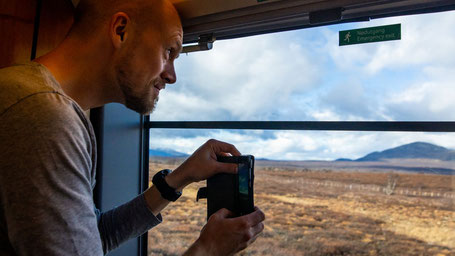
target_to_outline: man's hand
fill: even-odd
[[[191,183],[207,179],[217,173],[237,173],[237,164],[223,163],[217,161],[217,155],[225,156],[230,154],[236,156],[240,156],[240,153],[233,145],[212,139],[204,144],[199,148],[181,165],[171,173],[164,178],[169,186],[178,190],[182,190],[186,186]],[[160,193],[155,186],[151,186],[143,195],[150,210],[154,215],[158,215],[170,202],[161,197]]]
[[[230,218],[233,213],[226,209],[221,209],[212,215],[202,230],[199,238],[188,250],[184,255],[232,255],[244,249],[252,243],[253,243],[264,228],[265,215],[259,208],[255,207],[255,211],[250,214],[235,218]]]
[[[195,151],[186,161],[166,177],[166,182],[172,187],[180,190],[184,187],[191,183],[207,179],[217,173],[237,173],[237,164],[223,163],[217,161],[217,155],[221,155],[225,156],[230,154],[236,156],[241,156],[240,152],[233,145],[212,139],[209,140]]]

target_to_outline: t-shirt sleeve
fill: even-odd
[[[2,208],[1,217],[10,245],[17,255],[103,255],[102,244],[93,205],[92,187],[93,175],[92,157],[93,151],[88,132],[84,124],[72,107],[73,103],[61,95],[53,93],[40,93],[22,100],[0,115],[0,197]]]

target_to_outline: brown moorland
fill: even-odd
[[[394,172],[343,171],[317,168],[310,169],[292,168],[284,166],[270,168],[262,164],[256,166],[255,195],[255,203],[266,213],[265,229],[259,238],[246,250],[239,255],[439,255],[455,255],[455,176],[427,174],[417,174]],[[206,220],[206,201],[195,202],[197,189],[206,185],[204,181],[186,188],[181,198],[163,211],[163,223],[149,232],[149,255],[181,255],[197,238]],[[151,172],[165,168],[174,169],[182,159],[151,159],[150,166]],[[392,189],[392,193],[385,193],[387,188]]]

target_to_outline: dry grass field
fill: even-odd
[[[256,165],[255,202],[266,214],[265,229],[256,242],[239,255],[455,255],[455,199],[450,197],[455,189],[455,176],[401,173],[373,172],[354,172],[323,170],[294,170],[290,168],[272,168],[262,165]],[[205,185],[205,181],[186,188],[182,197],[163,212],[163,223],[149,232],[149,255],[181,255],[197,237],[206,220],[206,201],[195,202],[197,189]],[[152,159],[150,165],[151,171],[166,168],[174,168],[182,160],[176,159]],[[396,181],[395,191],[419,191],[418,195],[393,193],[388,196],[383,190],[390,182],[390,176]]]

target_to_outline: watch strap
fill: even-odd
[[[158,190],[163,198],[170,201],[176,201],[182,194],[182,192],[178,191],[177,192],[175,188],[170,187],[165,180],[165,176],[166,176],[172,172],[172,171],[168,169],[165,169],[158,172],[153,176],[152,181],[152,182]]]

